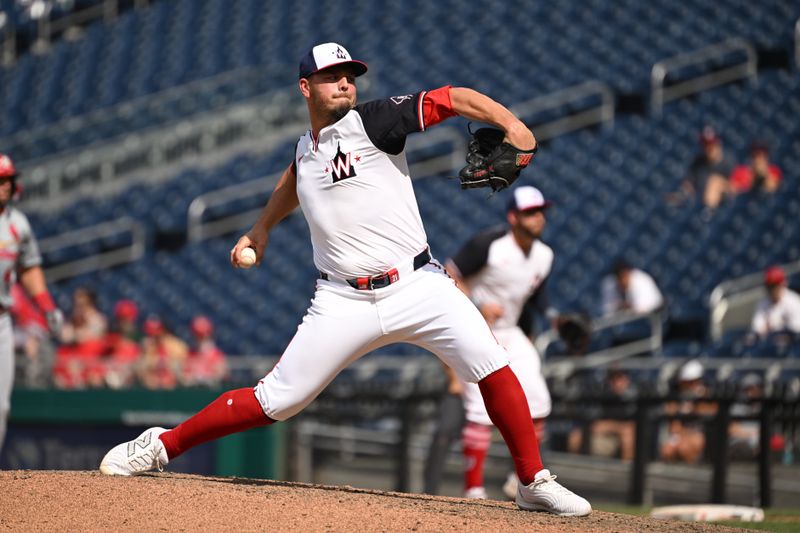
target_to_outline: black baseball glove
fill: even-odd
[[[467,165],[458,172],[462,189],[486,187],[491,187],[495,192],[508,187],[514,183],[519,176],[521,170],[528,165],[537,149],[523,150],[503,141],[505,135],[503,131],[493,128],[480,128],[473,133],[470,141],[466,158]]]
[[[586,353],[591,339],[591,323],[589,317],[581,313],[566,313],[558,316],[556,320],[556,326],[559,336],[564,342],[569,355],[581,355]]]

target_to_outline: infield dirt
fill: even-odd
[[[384,532],[407,531],[430,532],[510,532],[525,531],[548,532],[638,532],[737,531],[731,528],[703,523],[674,522],[596,511],[584,518],[561,518],[545,514],[520,511],[511,502],[465,500],[456,498],[366,490],[343,486],[326,486],[253,479],[208,477],[167,473],[154,473],[131,478],[107,477],[94,472],[74,471],[1,471],[0,479],[0,531],[179,531]]]

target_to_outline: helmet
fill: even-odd
[[[0,153],[0,178],[11,178],[12,188],[11,195],[12,197],[16,194],[17,190],[16,179],[19,175],[16,170],[11,159],[7,155]]]

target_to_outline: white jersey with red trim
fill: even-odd
[[[0,309],[9,309],[12,303],[11,288],[17,277],[17,273],[21,270],[41,265],[41,258],[37,242],[27,218],[21,211],[7,205],[0,213]]]
[[[450,259],[450,263],[457,268],[475,302],[497,304],[503,306],[504,312],[493,325],[492,330],[498,330],[516,327],[525,305],[549,277],[553,265],[554,253],[550,246],[539,240],[535,240],[528,254],[524,252],[514,238],[512,233],[506,229],[500,229],[481,232],[471,240],[454,256]]]
[[[300,139],[296,147],[295,167],[297,178],[297,192],[301,208],[309,225],[316,267],[322,272],[344,279],[382,274],[408,258],[416,256],[427,247],[427,239],[412,186],[404,150],[406,135],[426,129],[423,107],[426,92],[369,102],[357,106],[337,122],[320,130],[317,140],[310,131]]]

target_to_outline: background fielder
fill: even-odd
[[[494,228],[477,234],[447,262],[447,270],[464,293],[469,296],[486,320],[500,344],[507,350],[511,367],[523,387],[532,419],[537,420],[537,435],[541,438],[544,428],[543,420],[551,411],[551,399],[541,371],[541,359],[529,338],[531,314],[526,312],[526,332],[520,326],[523,311],[533,308],[543,315],[552,316],[555,312],[549,310],[545,287],[552,268],[554,254],[551,248],[540,240],[545,223],[544,212],[550,205],[536,187],[524,186],[516,189],[509,203],[507,213],[508,227]],[[491,421],[477,385],[460,379],[467,423],[463,429],[463,451],[465,459],[465,496],[484,499],[487,495],[483,485],[483,466],[491,440]]]
[[[26,216],[10,204],[17,191],[18,175],[11,159],[6,155],[0,153],[0,450],[5,437],[8,416],[10,411],[10,398],[13,387],[14,369],[13,329],[9,310],[12,304],[11,287],[18,281],[45,315],[51,334],[57,336],[64,318],[56,308],[47,288],[44,274],[41,268],[41,258],[36,240]]]

